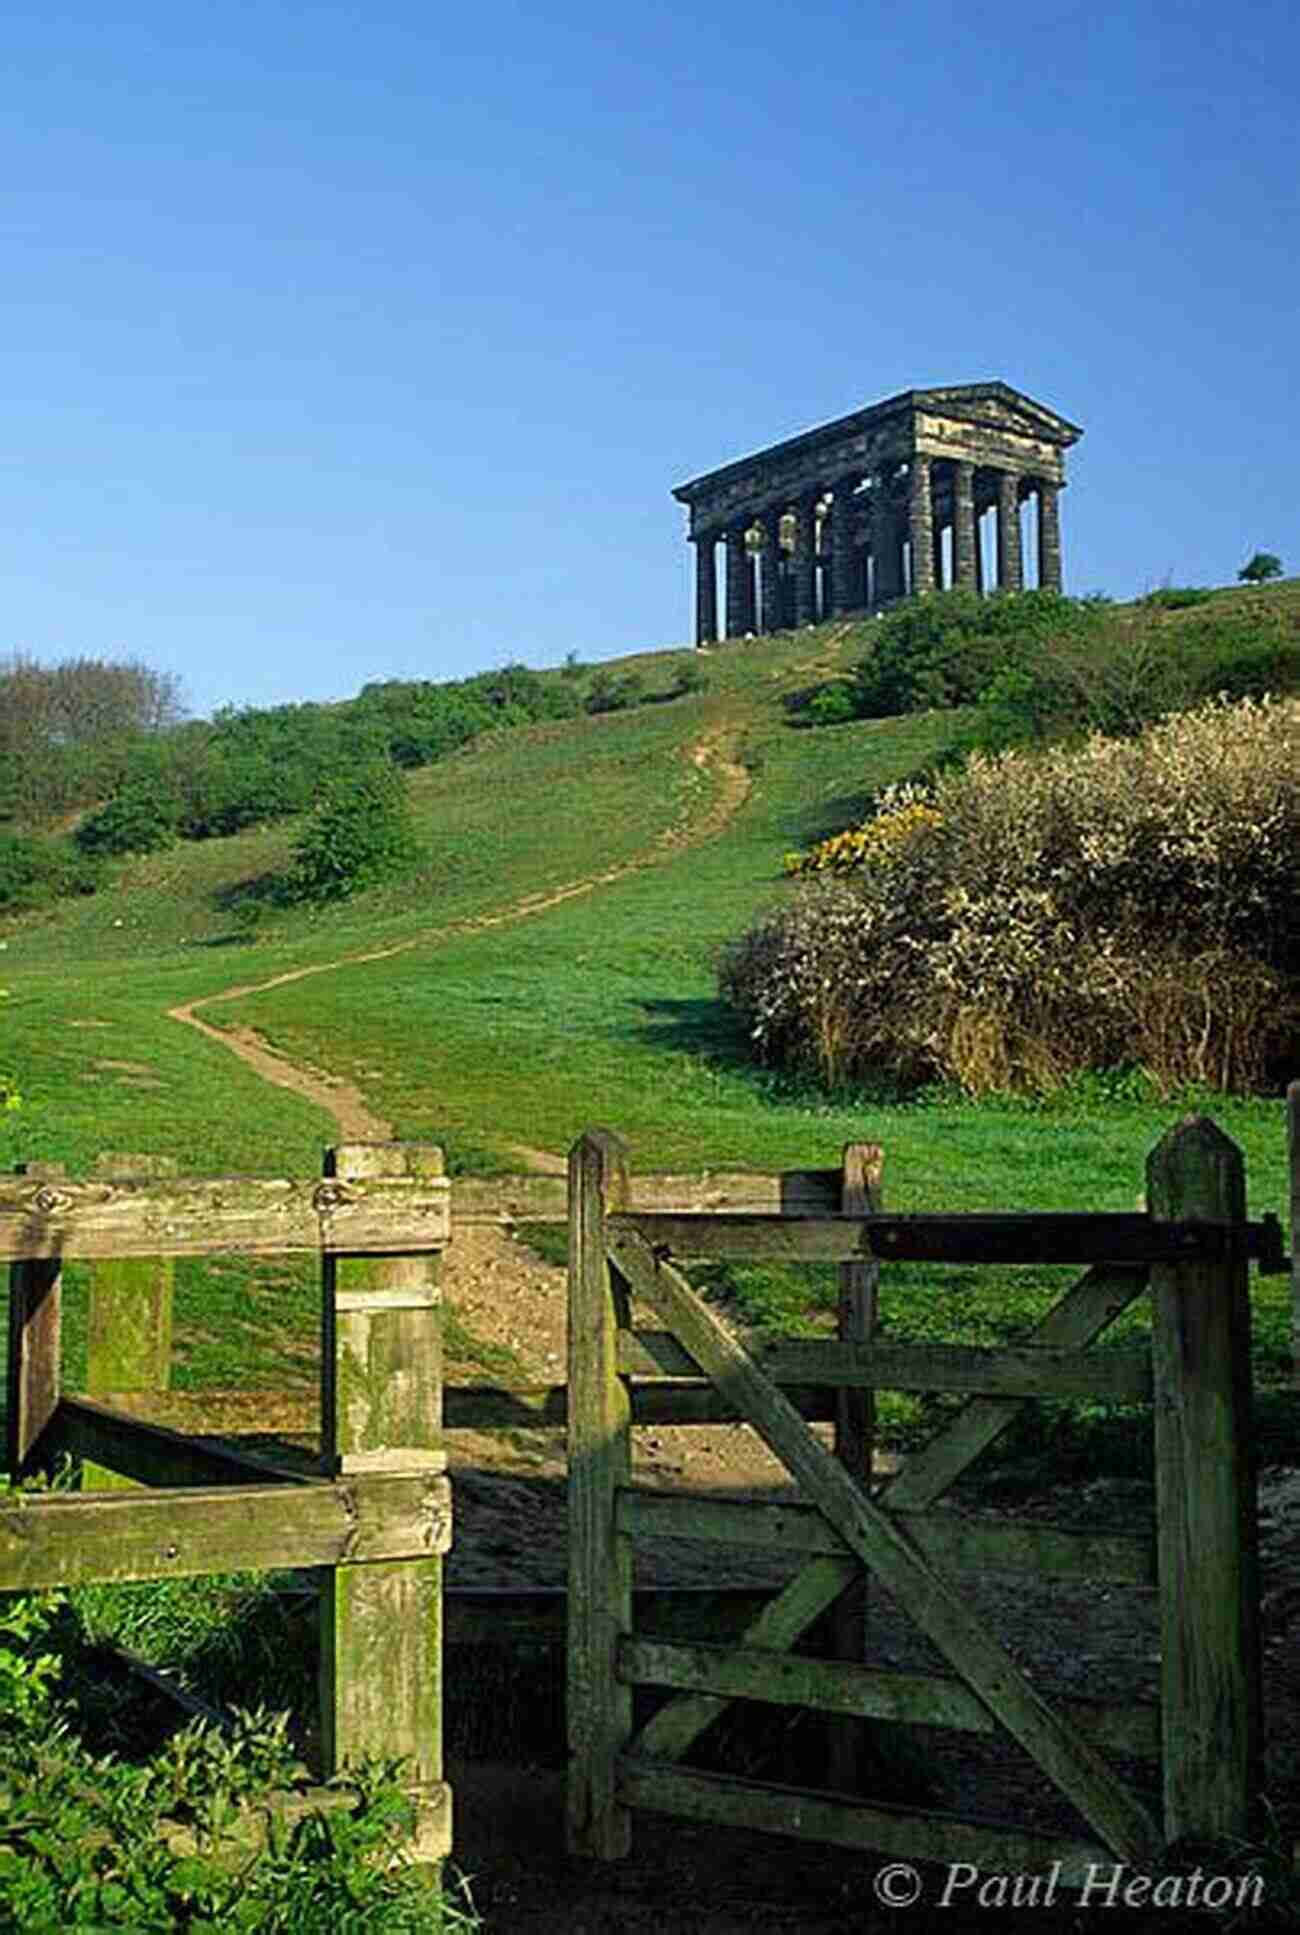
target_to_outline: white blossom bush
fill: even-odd
[[[1219,700],[1164,720],[1136,739],[1092,738],[1078,748],[977,757],[925,788],[896,786],[881,797],[876,818],[851,839],[837,835],[829,874],[810,857],[811,881],[725,952],[720,976],[723,993],[745,1019],[756,1055],[765,1061],[812,1068],[828,1083],[880,1075],[908,1083],[933,1077],[957,1081],[973,1093],[1051,1090],[1085,1067],[1142,1066],[1163,1090],[1193,1082],[1243,1092],[1266,1085],[1300,1049],[1300,700]],[[888,820],[889,839],[871,832]]]

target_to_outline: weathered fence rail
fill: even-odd
[[[1002,1872],[1059,1861],[1066,1880],[1109,1858],[1149,1865],[1174,1840],[1229,1840],[1247,1832],[1256,1797],[1261,1721],[1247,1261],[1285,1267],[1276,1222],[1247,1222],[1242,1156],[1210,1122],[1196,1119],[1172,1131],[1151,1154],[1144,1216],[885,1217],[879,1209],[879,1151],[850,1151],[837,1193],[858,1189],[857,1214],[820,1179],[793,1216],[726,1206],[718,1216],[645,1206],[615,1137],[592,1131],[575,1148],[571,1163],[569,1392],[570,1528],[568,1683],[571,1847],[609,1859],[627,1851],[632,1810],[642,1807],[924,1859],[967,1859]],[[681,1767],[681,1756],[734,1697],[802,1705],[828,1714],[1007,1732],[1072,1804],[1093,1838],[955,1820],[832,1791],[797,1790]],[[681,1273],[678,1260],[716,1254],[838,1260],[845,1271],[887,1271],[889,1258],[1090,1264],[1022,1347],[999,1351],[875,1340],[877,1283],[842,1286],[839,1340],[783,1341],[751,1355],[737,1343]],[[1031,1523],[990,1523],[933,1509],[945,1491],[1035,1395],[1152,1403],[1157,1508],[1151,1533],[1101,1536]],[[1161,1610],[1161,1695],[1156,1709],[1044,1698],[972,1609],[958,1575],[989,1565],[1157,1585]],[[689,1368],[732,1413],[747,1420],[801,1488],[801,1506],[714,1500],[633,1485],[630,1432],[650,1386],[631,1377],[671,1374],[680,1406]],[[646,1537],[687,1537],[800,1554],[805,1564],[729,1648],[640,1637],[635,1626],[630,1574],[633,1543]],[[957,1416],[880,1488],[870,1485],[870,1419],[838,1420],[833,1452],[811,1430],[793,1391],[870,1392],[883,1386],[967,1393]],[[949,1662],[945,1675],[887,1673],[863,1660],[862,1580],[879,1580]],[[1152,1347],[1138,1353],[1089,1347],[1142,1294],[1151,1295]],[[1159,1757],[1163,1784],[1159,1819],[1110,1763],[1108,1753]],[[848,1597],[849,1617],[836,1623],[835,1658],[810,1660],[791,1651],[813,1622]],[[666,1705],[634,1730],[631,1690],[644,1682],[675,1692]],[[851,1788],[852,1753],[833,1750],[831,1787]],[[664,1328],[635,1328],[634,1308],[649,1310]]]
[[[415,1852],[439,1860],[450,1847],[450,1793],[443,1778],[441,1739],[441,1566],[452,1528],[442,1442],[438,1259],[450,1235],[450,1190],[437,1148],[354,1143],[327,1154],[324,1177],[313,1180],[181,1179],[157,1173],[160,1164],[116,1158],[88,1182],[71,1182],[54,1171],[0,1178],[0,1260],[10,1261],[7,1452],[10,1473],[20,1477],[70,1451],[94,1488],[75,1493],[11,1493],[0,1507],[0,1590],[238,1570],[319,1567],[321,1775],[329,1780],[371,1755],[408,1757],[418,1817]],[[303,1472],[132,1416],[112,1399],[118,1391],[162,1394],[169,1378],[172,1256],[201,1254],[278,1255],[307,1251],[321,1256],[321,1450],[318,1470]],[[73,1257],[90,1260],[89,1395],[64,1393],[61,1372],[61,1264]],[[323,1787],[284,1800],[284,1807],[337,1803]]]

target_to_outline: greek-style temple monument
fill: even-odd
[[[1046,406],[1000,382],[907,391],[684,483],[672,495],[690,509],[690,540],[697,548],[696,642],[702,646],[718,638],[717,545],[725,544],[725,637],[775,632],[858,611],[876,611],[901,598],[954,585],[1016,591],[1025,585],[1021,506],[1036,500],[1036,578],[1041,587],[1062,588],[1059,492],[1064,487],[1064,452],[1083,432]],[[985,536],[985,515],[996,528]]]

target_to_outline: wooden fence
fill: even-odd
[[[99,1489],[70,1495],[14,1494],[0,1508],[0,1590],[223,1570],[321,1567],[321,1737],[325,1776],[372,1750],[411,1756],[420,1806],[419,1853],[437,1859],[450,1845],[450,1796],[441,1774],[441,1637],[565,1630],[554,1592],[442,1595],[441,1555],[451,1540],[443,1431],[569,1426],[572,1514],[567,1624],[573,1845],[605,1856],[622,1851],[637,1804],[792,1832],[789,1794],[686,1770],[680,1756],[730,1698],[772,1694],[775,1655],[785,1698],[846,1717],[828,1735],[831,1785],[851,1788],[863,1715],[989,1730],[994,1712],[1074,1797],[1108,1848],[1150,1849],[1162,1832],[1121,1789],[1096,1750],[1165,1756],[1164,1833],[1238,1832],[1254,1777],[1258,1686],[1248,1449],[1249,1331],[1244,1257],[1283,1268],[1277,1221],[1247,1225],[1238,1153],[1206,1130],[1153,1155],[1147,1216],[884,1217],[878,1149],[854,1144],[840,1169],[628,1176],[613,1137],[583,1137],[564,1177],[444,1178],[438,1150],[415,1145],[349,1145],[327,1155],[323,1180],[175,1179],[157,1159],[112,1158],[86,1183],[47,1168],[0,1179],[0,1261],[10,1262],[8,1462],[18,1475],[72,1452]],[[308,1251],[322,1258],[321,1467],[304,1476],[203,1432],[212,1393],[166,1393],[171,1346],[171,1258],[187,1254],[277,1255]],[[1157,1399],[1158,1538],[1086,1535],[931,1512],[941,1493],[1036,1393]],[[984,1566],[1162,1585],[1165,1613],[1162,1713],[1059,1704],[1044,1716],[1015,1671],[1000,1706],[986,1696],[1008,1663],[944,1585],[945,1571]],[[437,1258],[457,1228],[569,1221],[573,1308],[567,1386],[441,1386]],[[1072,1261],[1094,1266],[1023,1347],[992,1353],[874,1341],[880,1262],[889,1259]],[[737,1650],[637,1638],[628,1591],[631,1542],[663,1534],[806,1553],[805,1568],[771,1604],[747,1606],[745,1640]],[[717,1254],[839,1262],[839,1341],[789,1340],[742,1361],[723,1348],[672,1259]],[[721,1423],[747,1419],[798,1475],[810,1502],[778,1507],[644,1493],[629,1485],[629,1426]],[[957,1677],[887,1675],[863,1665],[866,1571],[947,1605],[958,1627],[939,1622]],[[856,1845],[1029,1863],[1033,1839],[948,1841],[949,1825],[823,1795],[798,1795],[799,1831]],[[959,1420],[876,1495],[869,1493],[875,1388],[967,1391]],[[60,1387],[60,1263],[91,1260],[87,1391],[73,1396]],[[1155,1305],[1155,1347],[1147,1361],[1084,1348],[1149,1284]],[[634,1743],[630,1687],[644,1681],[681,1694]],[[789,1650],[827,1608],[833,1661],[798,1659]],[[1289,1091],[1293,1231],[1300,1212],[1300,1083]],[[667,1330],[631,1331],[628,1286],[658,1310]],[[1185,1535],[1196,1526],[1197,1590],[1180,1599]],[[808,1422],[833,1424],[834,1478]],[[1230,1734],[1206,1733],[1208,1706],[1224,1697]],[[152,1398],[186,1430],[142,1421]],[[1297,1357],[1300,1362],[1300,1265],[1294,1260]]]
[[[581,1139],[571,1159],[569,1412],[570,1540],[568,1655],[571,1847],[606,1859],[627,1852],[635,1807],[924,1859],[965,1860],[1002,1872],[1060,1865],[1063,1881],[1115,1858],[1149,1869],[1170,1842],[1240,1837],[1255,1804],[1261,1721],[1247,1259],[1283,1268],[1277,1221],[1247,1223],[1242,1156],[1203,1118],[1171,1130],[1149,1158],[1143,1215],[886,1216],[879,1206],[879,1151],[851,1150],[831,1196],[824,1175],[787,1185],[772,1212],[683,1214],[647,1208],[615,1138],[597,1130]],[[833,1714],[986,1731],[999,1724],[1071,1802],[1096,1839],[956,1820],[829,1791],[795,1790],[681,1766],[686,1750],[735,1697],[796,1704]],[[1152,1532],[1093,1534],[937,1512],[934,1504],[1034,1395],[1152,1403],[1157,1504]],[[989,1567],[1159,1587],[1162,1689],[1158,1709],[1045,1699],[972,1609],[957,1575]],[[880,1266],[892,1259],[1089,1266],[1021,1347],[995,1350],[885,1342],[872,1337]],[[637,1538],[679,1537],[805,1554],[804,1566],[753,1620],[736,1647],[642,1639],[634,1628],[630,1557]],[[839,1336],[743,1351],[681,1273],[679,1259],[723,1256],[837,1261],[843,1271]],[[772,1505],[642,1489],[630,1483],[630,1428],[637,1419],[742,1416],[797,1481],[804,1503]],[[880,1387],[966,1393],[956,1418],[880,1489],[870,1487],[870,1394]],[[862,1581],[877,1579],[950,1663],[947,1675],[889,1672],[863,1663]],[[1144,1292],[1151,1296],[1151,1347],[1099,1352],[1088,1347]],[[1164,1800],[1158,1818],[1110,1764],[1109,1754],[1160,1759]],[[831,1660],[799,1658],[790,1651],[814,1621],[838,1603],[843,1609]],[[644,1683],[676,1694],[636,1732],[631,1690]],[[809,1429],[809,1416],[836,1419],[834,1452]],[[849,1787],[850,1756],[831,1753],[830,1786]],[[653,1312],[662,1328],[633,1328],[633,1302]]]
[[[450,1497],[442,1443],[438,1258],[450,1235],[449,1190],[439,1150],[427,1146],[353,1144],[328,1152],[323,1180],[175,1179],[148,1161],[112,1158],[88,1181],[70,1181],[49,1168],[0,1179],[0,1258],[10,1266],[7,1450],[10,1473],[20,1477],[68,1452],[81,1459],[94,1489],[73,1493],[12,1492],[0,1506],[0,1591],[250,1569],[319,1567],[321,1772],[327,1780],[369,1755],[410,1757],[418,1820],[413,1852],[435,1861],[450,1847],[450,1793],[441,1775],[441,1556],[450,1544]],[[172,1257],[199,1254],[276,1255],[318,1252],[322,1276],[321,1465],[304,1476],[215,1440],[142,1423],[112,1401],[117,1392],[162,1391],[170,1360]],[[73,1258],[91,1262],[87,1394],[70,1395],[61,1388],[61,1264]],[[280,1812],[338,1799],[323,1788],[281,1798]]]

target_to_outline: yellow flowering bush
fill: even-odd
[[[858,827],[848,828],[814,845],[806,854],[789,854],[785,860],[785,871],[790,874],[848,873],[866,864],[896,860],[923,834],[940,823],[940,813],[921,797],[906,798]]]

